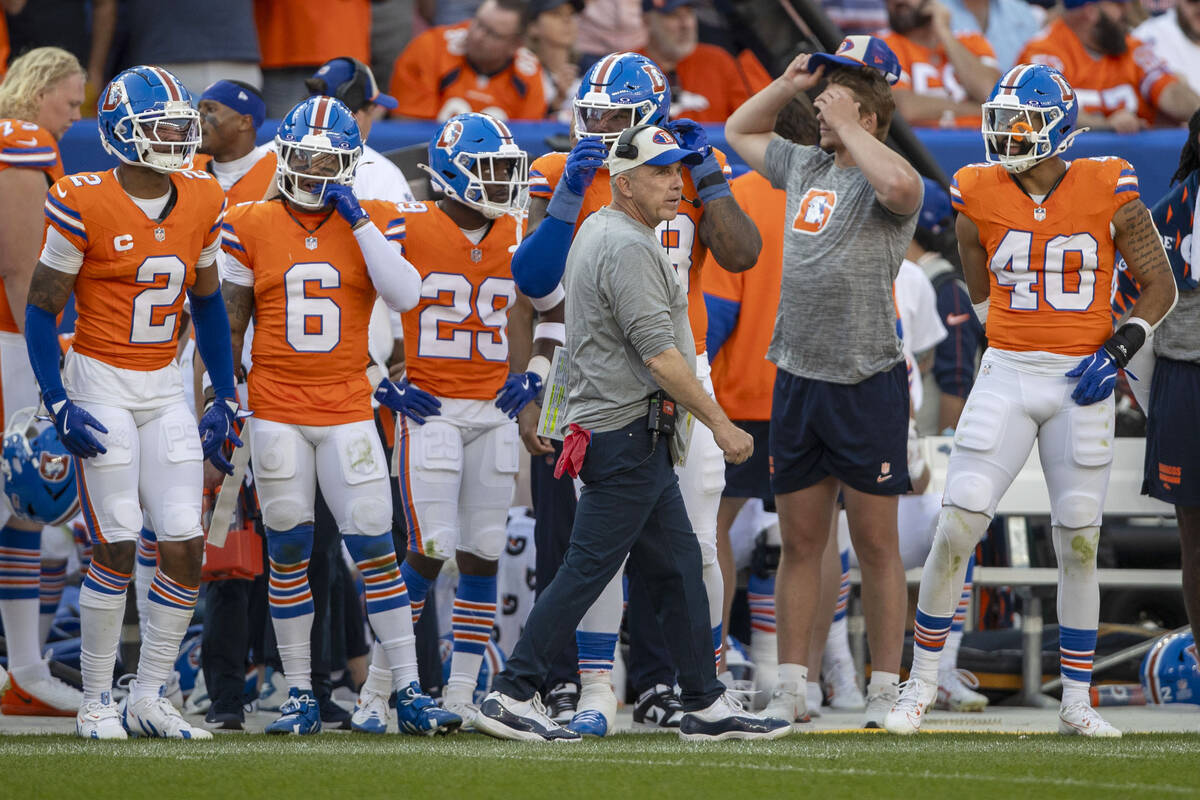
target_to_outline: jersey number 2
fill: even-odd
[[[134,297],[130,339],[132,344],[160,344],[172,341],[175,335],[178,313],[162,314],[163,309],[174,307],[179,300],[186,276],[186,264],[176,256],[152,256],[144,260],[137,270],[135,281],[139,284],[151,284],[150,288],[144,289]],[[166,285],[159,285],[165,276]]]
[[[1094,300],[1096,273],[1099,261],[1097,240],[1088,233],[1056,236],[1046,242],[1041,270],[1031,269],[1033,234],[1027,231],[1009,230],[993,254],[989,265],[1001,287],[1010,287],[1010,308],[1016,310],[1035,310],[1039,309],[1038,280],[1042,276],[1041,294],[1051,309],[1058,311],[1083,311],[1089,308]],[[1078,269],[1071,272],[1079,279],[1075,289],[1068,289],[1066,283],[1066,266],[1069,253],[1078,259]]]

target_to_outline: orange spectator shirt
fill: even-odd
[[[263,69],[290,67],[316,66],[334,58],[349,56],[370,64],[370,38],[371,0],[255,0],[254,7]]]
[[[470,65],[465,54],[467,32],[470,22],[432,28],[415,37],[396,60],[389,89],[399,105],[392,115],[443,121],[454,115],[471,111],[487,113],[500,119],[543,119],[547,111],[542,68],[536,56],[526,48],[519,48],[508,66],[492,76],[479,75]]]
[[[953,206],[975,223],[989,262],[990,300],[987,323],[989,346],[1012,351],[1042,351],[1077,357],[1093,353],[1112,335],[1111,299],[1116,250],[1109,226],[1116,210],[1139,196],[1137,177],[1129,162],[1119,158],[1084,158],[1071,161],[1066,175],[1042,205],[1044,213],[1034,211],[1039,206],[1023,192],[1001,165],[969,165],[957,171],[950,190]]]
[[[1159,99],[1164,89],[1178,80],[1150,46],[1131,36],[1127,38],[1128,49],[1121,56],[1095,56],[1087,51],[1075,33],[1061,19],[1055,22],[1038,37],[1027,43],[1018,60],[1022,63],[1047,64],[1062,72],[1075,92],[1082,112],[1108,116],[1122,109],[1136,114],[1151,124],[1155,121]]]
[[[249,407],[260,418],[287,424],[327,426],[372,419],[371,386],[365,372],[370,362],[368,350],[368,324],[377,294],[356,239],[349,225],[338,214],[290,212],[281,199],[240,204],[230,209],[224,225],[223,250],[254,275],[254,336],[252,346],[252,367],[248,377]],[[401,241],[404,221],[394,203],[365,199],[361,205],[389,241]]]
[[[746,272],[732,273],[717,266],[705,270],[703,278],[704,294],[739,304],[738,321],[712,361],[712,379],[717,400],[730,418],[737,420],[770,420],[776,366],[765,358],[773,334],[780,293],[786,201],[786,191],[774,189],[766,178],[752,170],[731,182],[733,196],[759,229],[763,244],[756,266]]]
[[[218,183],[205,172],[189,170],[170,174],[174,195],[161,222],[149,219],[122,189],[113,170],[102,173],[82,173],[62,177],[49,189],[45,205],[47,222],[85,255],[73,289],[78,313],[73,350],[121,369],[148,371],[164,368],[175,359],[180,316],[186,290],[195,283],[197,262],[203,249],[218,240],[226,201]]]
[[[12,119],[0,119],[0,171],[11,168],[21,168],[39,170],[46,174],[47,187],[63,176],[64,172],[56,140],[51,134],[33,123]],[[18,333],[19,329],[13,316],[2,279],[0,282],[0,333]]]
[[[703,209],[691,204],[698,196],[686,166],[683,177],[683,196],[676,219],[658,224],[656,234],[687,295],[689,308],[689,318],[698,355],[704,352],[707,332],[707,313],[702,294],[701,273],[708,251],[698,233]],[[530,169],[530,193],[532,197],[550,198],[564,171],[567,153],[554,152],[543,155],[534,161]],[[610,177],[607,168],[600,168],[585,193],[576,231],[585,219],[600,208],[611,203]],[[733,177],[723,153],[714,147],[714,152],[727,178]]]
[[[939,97],[958,102],[969,101],[968,94],[958,81],[954,67],[942,46],[935,49],[928,48],[901,34],[889,31],[882,37],[899,59],[902,69],[902,76],[894,88],[909,90],[919,95]],[[993,48],[985,37],[978,33],[955,34],[959,42],[988,66],[999,67]],[[955,117],[954,127],[980,128],[981,114]],[[925,120],[926,125],[937,124]]]
[[[407,375],[412,383],[438,397],[492,400],[510,373],[507,328],[508,315],[518,293],[511,272],[511,246],[516,243],[516,221],[509,215],[498,217],[478,246],[470,241],[454,221],[434,203],[404,203],[406,230],[404,252],[422,276],[421,300],[415,308],[402,314]]]
[[[675,71],[681,91],[672,93],[672,116],[689,118],[699,122],[723,123],[729,115],[752,95],[770,83],[770,77],[754,55],[747,50],[736,59],[725,48],[700,42],[692,53],[678,64]]]
[[[272,151],[267,153],[247,171],[245,175],[232,185],[226,193],[227,200],[230,207],[241,203],[258,201],[264,198],[274,182],[277,165],[277,154]],[[212,156],[197,154],[193,162],[193,168],[213,174],[211,167]]]

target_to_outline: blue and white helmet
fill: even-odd
[[[155,66],[138,66],[123,71],[110,82],[99,99],[97,117],[101,141],[105,149],[127,164],[147,167],[165,173],[189,169],[201,141],[200,118],[187,88],[168,70]]]
[[[1038,64],[1020,64],[1011,68],[998,82],[982,106],[982,131],[987,162],[1002,164],[1009,172],[1018,173],[1025,171],[1042,161],[1066,150],[1075,136],[1084,130],[1073,131],[1078,115],[1078,101],[1075,93],[1061,72],[1049,66]]]
[[[363,151],[361,135],[353,113],[340,101],[330,96],[312,96],[297,104],[281,121],[275,139],[277,158],[276,180],[281,193],[297,206],[312,210],[325,206],[324,191],[329,183],[352,185],[358,161]]]
[[[1200,668],[1196,643],[1192,632],[1167,635],[1159,639],[1143,659],[1140,670],[1140,678],[1148,704],[1187,703],[1200,705]]]
[[[497,218],[505,214],[522,215],[528,203],[529,181],[529,161],[527,153],[517,145],[511,132],[504,122],[486,114],[473,112],[453,116],[445,122],[437,138],[430,141],[428,166],[422,165],[431,176],[433,185],[448,196],[476,209],[489,218]]]
[[[655,62],[641,54],[625,52],[610,54],[600,59],[584,74],[573,102],[575,133],[577,137],[598,136],[605,145],[611,147],[624,129],[647,124],[662,126],[669,121],[671,94],[669,81]],[[620,127],[615,124],[603,125],[607,130],[599,131],[599,122],[611,123],[618,116]]]
[[[15,514],[20,518],[45,525],[60,525],[76,514],[79,507],[74,460],[61,443],[54,426],[37,420],[37,408],[29,407],[14,413],[4,434],[0,470],[3,474],[4,491]]]

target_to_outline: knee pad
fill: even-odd
[[[1087,571],[1094,571],[1096,564],[1100,531],[1099,526],[1091,526],[1075,528],[1054,526],[1053,531],[1060,568],[1068,570],[1073,566]]]
[[[390,555],[395,556],[394,545],[390,533],[375,535],[367,535],[353,534],[344,536],[343,541],[353,560],[357,564],[378,559]]]
[[[387,480],[387,467],[381,444],[373,427],[356,425],[347,426],[336,433],[336,446],[343,479],[349,486],[355,486],[374,480]]]
[[[180,487],[168,491],[165,497],[160,501],[155,519],[156,528],[155,533],[158,541],[182,541],[204,535],[201,525],[201,501],[193,489]]]
[[[350,516],[350,526],[352,530],[342,532],[347,535],[362,535],[370,537],[386,533],[390,534],[392,522],[392,506],[390,500],[390,496],[386,499],[379,496],[357,497],[353,503]],[[387,487],[384,483],[382,491],[387,492]]]
[[[498,561],[507,541],[506,511],[498,511],[494,509],[475,509],[473,510],[464,510],[465,516],[462,539],[457,549],[489,561]]]
[[[947,483],[944,496],[947,507],[953,506],[965,511],[990,515],[995,492],[992,478],[977,471],[963,470],[951,475]]]
[[[998,395],[988,392],[973,392],[968,398],[954,436],[955,447],[980,453],[986,453],[995,450],[1002,441],[1008,415],[1009,401]]]
[[[302,502],[298,496],[292,495],[285,495],[268,499],[263,497],[262,486],[260,485],[260,501],[262,505],[262,514],[264,526],[278,530],[289,530],[305,524],[311,525],[313,520],[313,509]]]
[[[313,541],[313,530],[311,525],[304,525],[285,530],[266,528],[268,554],[271,561],[283,565],[296,564],[310,560]]]
[[[1102,510],[1099,498],[1092,494],[1072,493],[1059,497],[1053,505],[1052,523],[1063,528],[1084,528],[1090,526],[1098,526],[1102,515]]]

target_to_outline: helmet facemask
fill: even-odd
[[[507,214],[520,215],[525,212],[529,199],[529,164],[527,155],[517,145],[502,145],[500,151],[477,153],[460,151],[451,158],[450,165],[467,181],[465,190],[460,192],[453,188],[448,176],[442,176],[432,170],[428,170],[435,180],[436,185],[447,195],[475,209],[489,219],[495,219]]]
[[[131,161],[114,148],[108,148],[126,163],[146,166],[156,171],[166,173],[189,169],[201,141],[200,114],[186,101],[172,101],[162,104],[163,108],[157,108],[123,117],[113,128],[113,133],[121,144],[133,144],[138,156],[138,161]]]
[[[640,125],[650,123],[658,110],[656,103],[651,100],[646,100],[633,105],[613,102],[606,93],[590,92],[573,101],[574,131],[577,138],[597,137],[607,146],[611,148],[624,130]]]
[[[280,192],[292,203],[306,210],[318,210],[326,206],[325,187],[330,184],[352,185],[361,149],[350,150],[334,147],[325,136],[305,135],[299,142],[286,142],[276,138],[278,153],[276,179]]]
[[[1051,133],[1063,118],[1063,111],[1056,107],[1043,108],[1004,101],[1011,98],[998,99],[983,104],[982,124],[981,129],[985,143],[986,158],[989,163],[1000,163],[1010,173],[1021,173],[1064,150],[1072,137],[1065,137],[1057,149],[1053,145]]]

